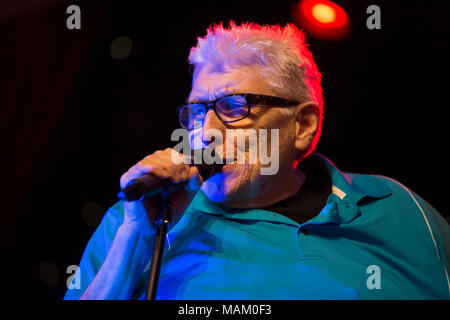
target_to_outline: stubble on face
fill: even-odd
[[[211,201],[238,208],[254,207],[263,202],[263,198],[270,194],[272,189],[277,187],[280,183],[275,176],[267,176],[261,175],[261,169],[265,166],[260,163],[259,155],[257,152],[257,164],[249,164],[249,153],[245,152],[246,164],[230,164],[224,167],[222,172],[212,177],[203,184],[202,190]],[[250,93],[270,95],[274,95],[265,81],[259,76],[257,71],[253,68],[244,67],[233,71],[222,73],[212,72],[206,69],[199,72],[194,81],[190,99],[203,100],[213,100],[223,95],[237,93]],[[235,123],[225,124],[218,119],[214,120],[215,129],[219,130],[225,135],[226,129],[252,129],[256,130],[259,142],[259,129],[267,129],[267,150],[271,151],[270,138],[270,129],[279,129],[279,150],[273,150],[279,153],[280,169],[284,175],[287,166],[290,170],[290,162],[286,167],[286,156],[290,157],[293,142],[294,126],[289,118],[277,108],[266,106],[255,106],[248,117]],[[234,151],[236,156],[236,147]]]

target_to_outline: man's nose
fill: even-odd
[[[211,142],[206,133],[209,130],[214,129],[219,130],[223,132],[225,128],[223,122],[219,119],[214,111],[215,110],[208,110],[207,114],[205,116],[202,129],[202,139],[204,142],[211,143]]]
[[[221,126],[223,126],[221,120],[219,119],[214,111],[215,110],[208,110],[208,111],[205,116],[203,124],[203,131],[205,131],[211,129],[220,129]]]

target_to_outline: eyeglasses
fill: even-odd
[[[178,114],[181,126],[186,129],[190,130],[202,127],[207,113],[211,108],[220,120],[225,123],[232,123],[246,118],[250,113],[251,107],[257,105],[280,106],[291,106],[300,104],[300,102],[288,100],[281,98],[272,96],[246,93],[241,93],[239,94],[235,94],[227,95],[213,101],[199,102],[190,103],[182,106],[178,109]]]

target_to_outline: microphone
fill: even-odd
[[[136,179],[131,180],[124,189],[118,192],[118,199],[126,201],[133,201],[145,199],[155,196],[164,192],[167,195],[177,190],[184,188],[188,183],[188,181],[177,183],[170,181],[170,179],[161,179],[150,173],[148,173]],[[191,162],[190,166],[196,166],[204,182],[213,175],[218,172],[218,169],[221,165],[214,164],[213,161],[207,161],[213,164],[207,164],[202,161],[203,157],[208,155],[204,153],[207,148],[202,149],[197,149],[191,150]],[[212,157],[215,157],[215,150],[210,151]],[[200,164],[195,164],[195,162],[200,162]],[[196,161],[198,159],[201,161]]]

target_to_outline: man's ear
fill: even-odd
[[[320,118],[320,112],[317,104],[312,101],[308,101],[300,105],[299,110],[296,117],[295,128],[295,148],[302,153],[308,150],[318,129]]]

